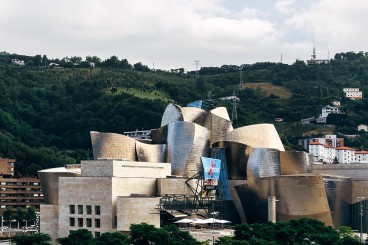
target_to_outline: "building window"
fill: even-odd
[[[95,213],[96,215],[100,215],[100,206],[95,206]]]
[[[72,227],[76,226],[75,225],[75,218],[69,218],[71,228]]]
[[[78,218],[78,227],[83,227],[83,218]]]
[[[95,228],[100,228],[100,219],[95,219]]]
[[[86,221],[87,228],[88,227],[92,227],[92,219],[91,218],[87,218]]]
[[[75,206],[74,205],[70,205],[69,207],[70,211],[70,214],[75,214]]]
[[[92,206],[91,205],[87,205],[86,208],[87,215],[91,215],[92,213]]]
[[[100,237],[100,232],[95,232],[95,237]]]
[[[78,205],[78,214],[83,214],[83,205]]]

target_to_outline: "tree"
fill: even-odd
[[[18,224],[18,228],[19,230],[19,225],[22,224],[22,223],[25,219],[26,215],[26,211],[20,207],[19,206],[16,210],[15,214],[15,218]]]
[[[25,217],[26,223],[27,221],[27,227],[29,223],[34,223],[37,217],[36,215],[36,211],[35,207],[31,206],[29,206],[26,211]]]
[[[143,223],[139,224],[132,224],[130,228],[131,234],[131,243],[135,244],[136,245],[157,244],[170,244],[168,243],[169,239],[169,235],[168,232],[158,229],[154,226],[146,223]]]
[[[5,211],[3,213],[3,218],[4,220],[9,222],[9,227],[11,227],[11,221],[13,217],[13,212],[11,208],[7,207]]]
[[[151,70],[147,67],[149,66],[144,65],[140,62],[137,63],[133,65],[134,69],[136,69],[138,71],[147,72]]]
[[[111,233],[108,232],[101,234],[101,236],[94,239],[94,244],[97,245],[126,245],[130,244],[130,241],[128,235],[120,233],[121,232],[115,232]]]
[[[93,240],[93,236],[92,236],[91,232],[86,229],[78,229],[80,230],[70,231],[70,232],[69,236],[64,238],[58,238],[57,241],[60,245],[88,245],[92,244]]]
[[[40,233],[34,233],[36,234],[28,235],[20,235],[14,236],[11,240],[17,245],[51,245],[51,238],[48,234]]]
[[[41,55],[38,55],[34,56],[34,57],[32,61],[33,61],[33,66],[39,67],[41,65],[42,59]]]

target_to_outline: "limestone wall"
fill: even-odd
[[[129,177],[133,178],[137,177],[152,178],[164,178],[169,175],[171,175],[171,163],[161,163],[141,162],[129,161],[107,160],[97,160],[93,161],[81,161],[81,176],[95,176],[118,177]]]
[[[59,177],[59,208],[58,215],[59,219],[58,226],[59,226],[58,237],[64,237],[68,236],[70,230],[77,230],[83,228],[90,230],[94,235],[98,232],[103,233],[101,232],[113,231],[113,225],[112,194],[112,182],[111,177]],[[70,205],[74,205],[75,209],[75,214],[70,214]],[[70,227],[70,218],[75,218],[75,223],[74,227]],[[78,205],[83,205],[83,214],[78,213]],[[87,214],[87,205],[92,206],[92,214]],[[92,223],[92,227],[87,227],[87,219],[91,219]],[[96,214],[95,210],[98,205],[100,208],[100,214]],[[78,225],[78,219],[83,219],[83,226]],[[97,227],[96,220],[100,221],[100,227]]]
[[[58,205],[40,205],[40,232],[43,233],[49,234],[54,242],[55,242],[58,237]]]
[[[145,198],[141,197],[117,197],[117,203],[116,207],[117,211],[117,231],[129,231],[130,225],[133,224],[139,224],[143,222],[153,225],[160,228],[160,217],[159,210],[157,209],[159,202],[160,198],[156,197]]]
[[[351,177],[352,180],[368,180],[368,164],[314,164],[313,167],[313,173],[325,174],[342,176],[346,176]]]

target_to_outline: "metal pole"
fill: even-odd
[[[358,199],[360,202],[360,213],[359,211],[360,217],[360,241],[363,242],[363,200],[366,198],[359,196],[358,195]]]

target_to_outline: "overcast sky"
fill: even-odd
[[[45,54],[50,58],[59,58],[74,56],[86,57],[95,55],[103,59],[116,55],[121,59],[126,58],[132,64],[140,62],[149,66],[161,69],[179,68],[183,67],[188,70],[195,70],[194,60],[199,60],[200,66],[220,66],[224,64],[249,64],[266,61],[280,62],[282,53],[283,63],[291,63],[298,59],[305,60],[310,58],[314,43],[317,49],[317,58],[328,58],[339,52],[356,51],[368,51],[367,12],[368,0],[185,0],[31,0],[0,0],[0,51],[29,55]]]

